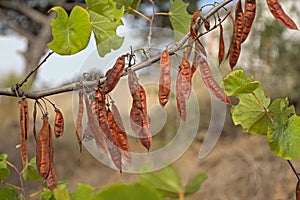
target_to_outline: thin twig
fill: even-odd
[[[150,51],[151,47],[152,32],[152,28],[155,15],[155,5],[154,0],[149,0],[152,5],[152,16],[149,22],[149,26],[148,41],[148,51]]]
[[[288,160],[286,161],[290,164],[289,165],[293,171],[296,176],[298,180],[299,181],[300,181],[300,177],[299,172],[298,174],[290,160]]]
[[[17,166],[15,166],[11,163],[9,161],[5,160],[5,163],[15,170],[16,173],[18,174],[20,183],[20,190],[25,199],[26,200],[27,200],[30,198],[26,195],[24,185],[22,177],[22,173],[15,167]]]
[[[20,84],[18,84],[18,87],[21,88],[25,82],[27,82],[31,75],[32,76],[43,64],[44,63],[45,63],[50,56],[54,53],[54,51],[50,51],[52,52],[49,52],[47,56],[40,62],[40,64],[33,69],[32,70]]]

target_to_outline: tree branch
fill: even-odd
[[[94,86],[97,82],[98,81],[84,81],[86,82],[79,81],[55,88],[38,90],[32,91],[15,90],[15,87],[9,88],[0,88],[0,95],[13,96],[15,97],[20,96],[26,96],[27,98],[34,99],[38,99],[44,97],[53,95],[72,91],[81,89],[84,87],[90,87]],[[160,55],[156,56],[152,57],[143,62],[140,63],[132,66],[132,70],[139,70],[148,66],[160,60]],[[184,44],[186,43],[190,36],[190,33],[187,33],[181,40],[172,46],[168,49],[170,54],[171,55],[172,55],[176,52],[181,49]],[[214,7],[205,15],[200,18],[203,19],[207,19],[210,17],[220,9],[229,3],[233,1],[234,0],[224,0],[224,1]],[[104,82],[106,78],[105,77],[100,79],[100,83]],[[127,74],[125,71],[122,75],[122,76],[126,76]],[[198,28],[200,27],[195,27]]]

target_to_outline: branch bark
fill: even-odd
[[[31,91],[21,90],[16,90],[16,86],[9,88],[0,88],[0,95],[11,96],[16,97],[21,96],[25,96],[30,99],[38,99],[44,97],[73,91],[81,89],[83,86],[86,87],[91,87],[95,85],[97,81],[87,81],[83,82],[79,81],[79,82],[70,83],[70,84],[54,88]],[[132,66],[131,68],[134,70],[139,70],[151,65],[152,64],[160,60],[160,55],[156,56],[152,57],[143,62],[140,63]],[[190,33],[187,33],[181,40],[172,46],[168,49],[170,54],[171,55],[172,55],[179,50],[180,50],[190,37]],[[199,20],[204,19],[204,20],[209,18],[210,17],[223,7],[229,3],[233,1],[234,0],[224,0],[224,1],[214,7],[206,14],[200,18],[197,19]],[[101,78],[99,83],[103,83],[105,80],[105,78]],[[126,76],[127,74],[125,71],[122,76]],[[200,27],[194,27],[197,29]]]

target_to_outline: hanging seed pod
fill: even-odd
[[[47,115],[44,115],[43,118],[43,125],[39,133],[37,138],[36,153],[36,162],[37,168],[41,177],[44,179],[46,179],[49,173],[50,167],[50,139],[49,135],[51,135],[51,128],[49,124]]]
[[[20,139],[20,151],[23,165],[26,165],[27,161],[27,144],[26,144],[29,127],[29,119],[28,104],[26,99],[25,97],[19,102],[20,118],[20,126],[21,130]]]
[[[105,76],[106,78],[106,80],[103,85],[103,93],[106,94],[110,92],[114,89],[118,82],[124,70],[125,64],[125,59],[128,55],[127,54],[119,57],[113,67],[109,70],[107,72]]]
[[[223,32],[223,28],[221,23],[220,22],[219,29],[220,30],[219,37],[219,46],[218,57],[219,65],[221,64],[224,58],[225,52],[225,46]]]
[[[62,136],[64,132],[64,120],[63,115],[61,111],[59,109],[55,108],[55,113],[56,113],[55,117],[54,126],[54,131],[56,138],[58,138]]]
[[[164,50],[161,55],[160,60],[160,71],[159,88],[158,95],[160,104],[161,106],[165,106],[168,101],[170,92],[171,81],[170,70],[170,58],[168,50]],[[187,49],[186,51],[188,51]],[[188,56],[187,54],[186,56]]]
[[[83,136],[82,131],[82,121],[84,109],[83,98],[83,92],[81,91],[80,90],[78,95],[79,99],[79,102],[77,115],[76,124],[76,128],[75,126],[76,131],[76,135],[80,150],[81,153],[82,151],[82,134]]]
[[[57,179],[56,170],[54,164],[54,152],[53,143],[53,139],[52,134],[50,129],[49,140],[49,169],[49,173],[46,180],[48,188],[52,191],[57,187]]]
[[[36,106],[36,102],[34,103],[33,118],[33,134],[36,142],[37,142],[36,127],[36,119],[37,113]]]
[[[244,13],[244,25],[243,32],[242,43],[246,40],[250,32],[252,25],[253,22],[255,18],[256,12],[256,0],[245,0]]]
[[[266,0],[268,7],[270,11],[275,18],[277,20],[283,25],[292,30],[298,30],[297,26],[293,20],[286,14],[281,5],[279,1],[280,0]]]

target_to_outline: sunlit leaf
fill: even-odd
[[[75,192],[71,193],[71,199],[74,200],[91,199],[93,198],[94,194],[94,188],[90,186],[82,184],[78,184],[77,188]]]
[[[129,14],[133,14],[136,13],[131,10],[133,9],[137,10],[140,3],[140,0],[115,0],[115,1],[117,4],[117,8],[120,8],[124,6],[125,7],[125,11]]]
[[[203,173],[199,173],[196,175],[191,179],[189,181],[185,187],[185,196],[188,196],[193,194],[198,191],[201,187],[202,183],[208,178],[206,174]]]
[[[126,200],[135,200],[139,199],[146,200],[163,200],[159,193],[152,189],[142,185],[138,184],[129,185],[121,184],[117,184],[119,185],[115,185],[104,188],[103,190],[98,193],[94,199],[109,200],[121,200],[119,199]]]
[[[7,159],[8,155],[6,154],[0,154],[0,161],[5,161]]]
[[[287,99],[278,100],[277,113],[274,117],[274,126],[270,126],[268,130],[268,139],[271,149],[276,155],[281,157],[285,159],[293,159],[300,158],[300,150],[299,146],[300,138],[300,117],[295,114],[295,110],[293,106],[289,106]]]
[[[71,199],[68,191],[66,188],[55,188],[53,192],[54,196],[56,200],[69,200]]]
[[[245,94],[250,93],[257,89],[261,84],[260,82],[256,81],[255,82],[253,78],[248,78],[244,76],[244,71],[242,70],[235,70],[224,76],[223,80],[223,84],[225,88],[225,92],[228,96],[232,96],[241,94]]]
[[[262,87],[258,87],[253,93],[255,94],[249,93],[251,94],[242,94],[238,95],[239,101],[239,103],[231,108],[232,118],[235,125],[239,124],[243,127],[243,131],[261,135],[266,135],[267,133],[268,127],[270,126],[270,122],[266,114],[266,110],[263,108],[268,108],[270,104],[270,99],[265,97],[264,92]]]
[[[84,49],[88,44],[91,33],[91,26],[88,12],[83,8],[79,6],[75,6],[72,10],[69,18],[66,11],[61,7],[55,7],[50,10],[55,11],[58,17],[52,20],[51,25],[52,29],[53,41],[48,43],[48,47],[55,52],[62,55],[68,55],[75,54]]]
[[[158,172],[153,172],[140,174],[140,183],[151,187],[157,190],[158,191],[165,197],[177,198],[179,194],[179,192],[183,190],[182,187],[181,180],[178,172],[174,167],[170,166],[168,166]]]
[[[174,30],[177,32],[186,33],[188,32],[190,28],[190,24],[192,17],[192,15],[187,12],[188,3],[184,3],[186,2],[179,0],[175,0],[177,1],[170,0],[170,8],[169,15],[170,21]]]
[[[41,176],[40,176],[36,166],[36,159],[35,157],[31,159],[30,162],[26,165],[22,175],[23,175],[24,180],[40,180],[41,178]]]
[[[92,27],[94,34],[97,46],[98,54],[102,57],[104,56],[112,50],[110,49],[119,49],[122,44],[124,40],[124,38],[117,35],[116,34],[116,30],[118,26],[123,25],[122,21],[121,20],[114,22],[113,22],[108,18],[95,12],[91,11],[89,11],[91,20]],[[105,40],[109,40],[109,42],[107,41]]]
[[[111,0],[100,0],[102,1],[96,0],[86,0],[87,5],[87,9],[105,17],[112,21],[119,21],[124,14],[124,8],[122,7],[119,8],[121,9],[117,9],[117,3]]]
[[[4,161],[0,161],[0,182],[1,184],[2,180],[9,176],[10,176],[10,172],[8,168],[7,169],[7,165]]]

